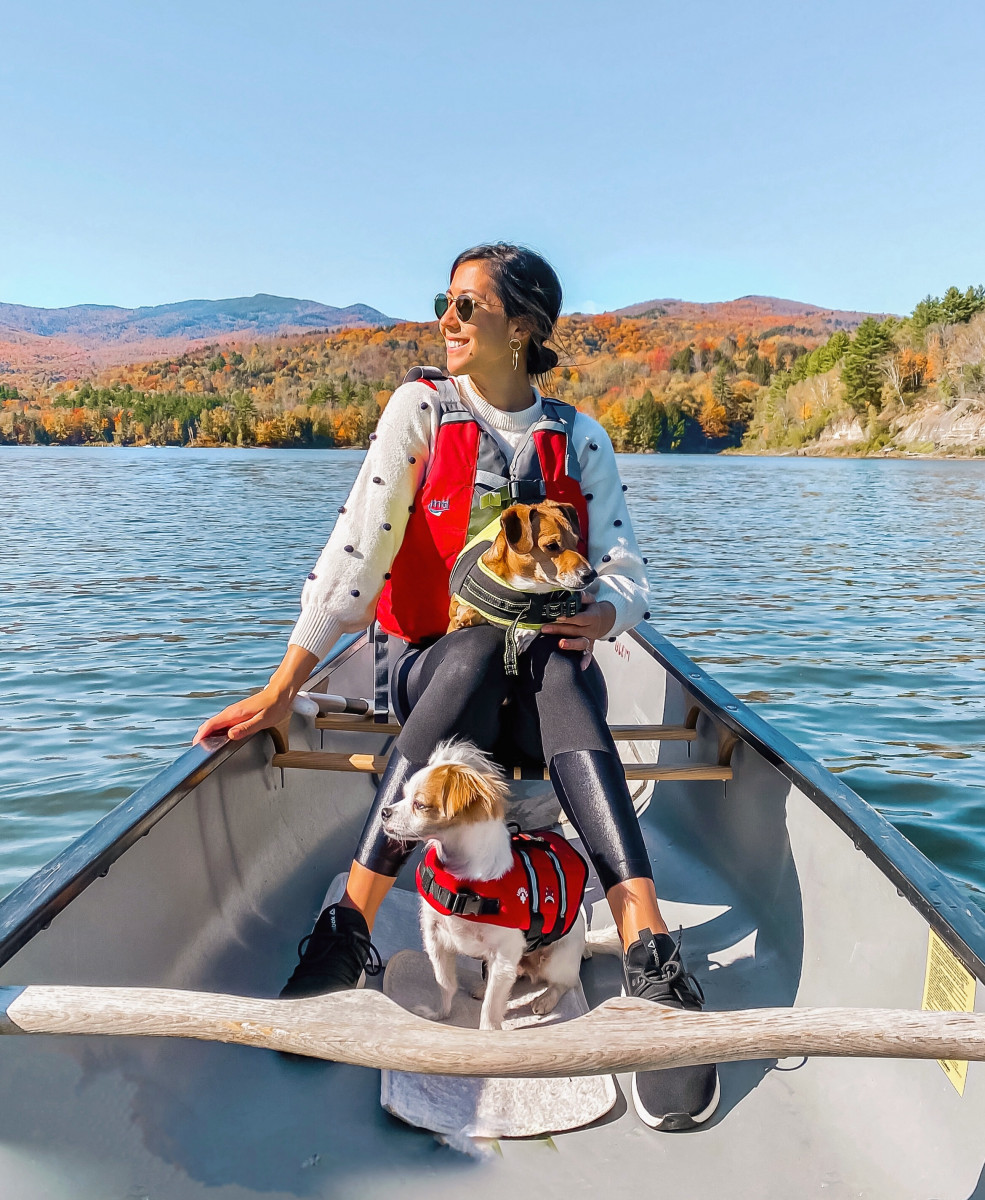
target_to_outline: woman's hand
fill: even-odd
[[[193,741],[196,745],[208,737],[225,734],[232,740],[241,740],[260,730],[278,725],[291,713],[292,695],[276,690],[269,685],[256,694],[228,706],[219,713],[206,721],[200,726]]]
[[[198,744],[208,737],[223,734],[234,740],[243,740],[259,730],[275,727],[290,715],[292,702],[298,691],[317,665],[318,657],[299,646],[290,644],[282,661],[265,688],[253,695],[228,706],[219,713],[202,724],[196,734],[192,744]]]
[[[542,633],[562,635],[558,646],[564,650],[582,651],[581,669],[587,669],[592,660],[594,641],[606,636],[613,626],[616,616],[615,607],[608,601],[597,602],[586,598],[583,608],[574,616],[560,618],[556,621],[543,627]]]

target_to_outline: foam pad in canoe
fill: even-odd
[[[455,1139],[519,1137],[548,1134],[581,1127],[602,1117],[613,1108],[618,1094],[611,1076],[546,1079],[482,1079],[382,1071],[381,1104],[389,1112],[407,1123]],[[438,1006],[439,993],[429,960],[423,951],[418,922],[419,900],[417,893],[394,887],[383,902],[374,927],[373,940],[387,966],[383,982],[384,993],[409,1011],[420,1005]],[[589,1011],[582,987],[566,993],[552,1013],[540,1018],[531,1012],[530,1003],[541,989],[522,978],[515,985],[503,1026],[509,1029],[572,1019]],[[471,995],[482,979],[475,959],[459,958],[459,988],[450,1017],[443,1023],[478,1028],[481,1003]],[[324,901],[326,907],[342,897],[347,876],[341,875],[334,880]]]
[[[381,1102],[384,1108],[407,1123],[453,1137],[505,1138],[549,1134],[585,1126],[610,1112],[618,1096],[611,1076],[540,1079],[499,1079],[455,1077],[386,1071],[382,1073]],[[408,1010],[422,1004],[437,1007],[440,997],[428,957],[420,951],[400,951],[389,960],[384,979],[384,993]],[[581,986],[565,995],[552,1013],[540,1018],[531,1012],[530,1003],[542,989],[521,978],[514,987],[503,1027],[517,1028],[571,1019],[589,1011]],[[482,982],[478,967],[464,968],[459,960],[459,989],[447,1024],[477,1028],[481,1004],[471,993]]]

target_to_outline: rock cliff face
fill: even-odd
[[[814,453],[831,453],[841,449],[851,449],[866,440],[866,434],[858,417],[854,415],[845,415],[835,419],[827,425],[811,448]]]
[[[911,415],[907,414],[896,419],[892,427],[894,442],[910,450],[939,451],[959,450],[974,452],[985,447],[985,400],[974,398],[965,398],[957,401],[951,408],[945,409],[940,403],[932,404]]]
[[[915,411],[898,415],[889,421],[887,429],[892,442],[878,447],[880,453],[891,453],[893,448],[911,453],[936,454],[956,453],[966,455],[985,453],[985,399],[962,398],[947,409],[939,402],[924,405]],[[858,452],[871,437],[871,433],[856,414],[846,413],[833,419],[816,439],[805,444],[799,453],[810,455],[820,455]]]

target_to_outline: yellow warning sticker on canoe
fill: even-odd
[[[937,935],[930,929],[927,964],[922,1004],[924,1011],[945,1011],[970,1012],[974,1010],[976,979]],[[969,1062],[961,1060],[937,1060],[945,1074],[960,1095],[964,1092]]]

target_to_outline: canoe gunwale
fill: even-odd
[[[626,634],[676,679],[710,717],[723,724],[795,785],[833,821],[875,865],[979,979],[985,980],[985,919],[954,884],[876,810],[824,766],[742,702],[649,625],[642,624]],[[213,747],[192,746],[0,901],[0,966],[4,965],[95,879],[106,873],[112,864],[210,774],[247,743],[216,739]],[[313,682],[358,650],[366,635],[359,632],[344,636],[310,675]]]
[[[709,716],[725,725],[797,787],[836,824],[889,880],[979,980],[985,980],[985,919],[965,894],[885,817],[822,764],[742,702],[667,639],[644,622],[626,635],[645,648],[691,694]]]
[[[95,880],[105,874],[113,864],[204,779],[252,739],[236,742],[215,738],[208,749],[201,745],[190,747],[55,856],[0,901],[0,968]],[[364,635],[357,633],[342,637],[329,656],[315,667],[314,676],[347,657]]]

